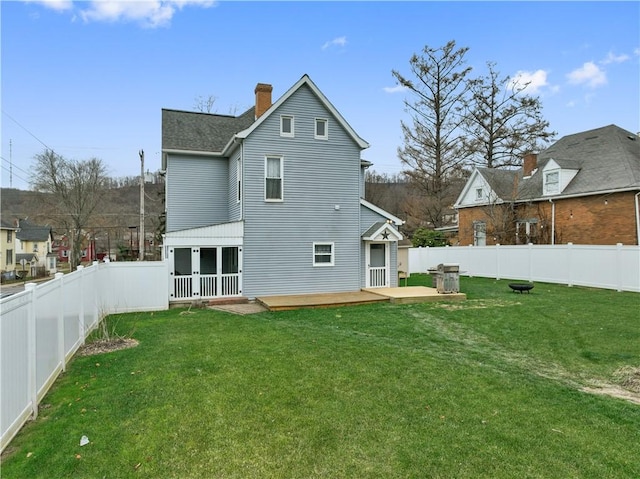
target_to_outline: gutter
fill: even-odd
[[[551,245],[555,245],[555,204],[552,199],[549,199],[550,204],[551,202],[552,208],[552,220],[551,225],[552,223],[551,230]]]
[[[169,149],[162,149],[162,153],[170,154],[185,155],[199,156],[218,157],[223,157],[222,152],[213,152],[203,151],[191,150]]]
[[[640,192],[635,195],[635,209],[637,237],[637,244],[640,245],[640,204],[639,202]]]

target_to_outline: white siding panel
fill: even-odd
[[[360,288],[359,262],[360,254],[359,213],[360,181],[360,149],[324,108],[308,87],[301,87],[246,140],[244,145],[245,229],[244,267],[243,274],[245,296],[272,294],[291,294],[315,292],[354,291]],[[283,202],[264,202],[264,159],[265,155],[280,155],[284,158]],[[333,242],[335,246],[335,267],[313,267],[313,242]],[[279,132],[281,114],[293,115],[295,119],[295,138],[281,138]],[[329,118],[328,140],[314,139],[315,117]]]
[[[167,211],[166,228],[167,232],[226,222],[229,218],[228,204],[229,192],[229,163],[227,158],[169,155],[167,159],[167,173],[166,196]]]

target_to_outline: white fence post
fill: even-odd
[[[622,249],[623,243],[616,243],[616,272],[617,292],[622,292],[622,270],[623,266],[622,255]]]
[[[500,280],[500,244],[496,243],[495,247],[496,255],[496,280]]]
[[[568,287],[572,287],[573,286],[572,275],[572,269],[573,263],[572,265],[573,257],[572,259],[573,247],[573,243],[569,242],[568,244],[567,242],[567,279]]]
[[[65,339],[64,316],[64,289],[63,280],[64,274],[62,273],[56,273],[54,276],[54,281],[58,281],[58,312],[57,319],[58,341],[58,360],[62,366],[62,372],[66,371],[65,349],[64,344]]]
[[[80,265],[81,266],[76,267],[80,274],[81,278],[79,286],[79,309],[78,313],[79,329],[79,335],[81,339],[81,345],[85,345],[85,333],[84,302],[83,300],[85,291],[84,284],[84,279],[85,275],[84,270],[84,266]]]
[[[28,385],[29,398],[33,419],[37,418],[38,412],[37,389],[37,371],[36,348],[36,316],[35,312],[36,306],[36,283],[29,283],[25,285],[25,291],[28,291],[30,296],[28,310],[27,345],[27,350],[28,372],[29,376]]]

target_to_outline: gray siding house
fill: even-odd
[[[360,158],[361,152],[369,146],[351,127],[308,76],[304,76],[275,102],[271,101],[272,85],[258,84],[255,89],[256,105],[237,117],[162,109],[162,161],[166,176],[166,229],[163,252],[170,265],[170,301],[235,297],[252,298],[269,295],[356,291],[362,288],[397,286],[397,242],[403,238],[398,229],[403,221],[364,200],[364,170],[372,164]]]

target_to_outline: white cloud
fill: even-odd
[[[384,87],[383,90],[387,93],[391,93],[391,94],[403,92],[407,90],[407,87],[399,84],[393,87]]]
[[[27,3],[39,4],[53,10],[60,11],[64,11],[73,9],[73,0],[23,0]]]
[[[338,37],[330,41],[328,41],[322,46],[322,50],[325,50],[333,46],[344,47],[347,43],[346,35],[341,37]]]
[[[538,94],[543,87],[548,86],[547,77],[548,73],[543,70],[538,70],[534,72],[519,71],[513,76],[509,84],[509,88],[520,87],[527,85],[523,92],[529,95],[533,95]]]
[[[629,55],[624,54],[616,55],[612,52],[609,52],[606,58],[600,62],[601,64],[605,65],[613,63],[621,63],[626,61],[630,59]]]
[[[584,84],[591,88],[595,88],[602,85],[606,84],[607,80],[605,72],[600,69],[597,65],[592,62],[583,63],[583,66],[567,74],[568,81],[572,84]]]
[[[207,8],[216,4],[215,0],[93,0],[89,2],[76,1],[75,5],[83,5],[78,8],[78,14],[86,22],[125,22],[132,21],[137,22],[144,26],[153,28],[168,25],[176,12],[187,6],[197,6]],[[73,10],[75,3],[71,0],[25,0],[43,5],[48,8],[60,11]]]

